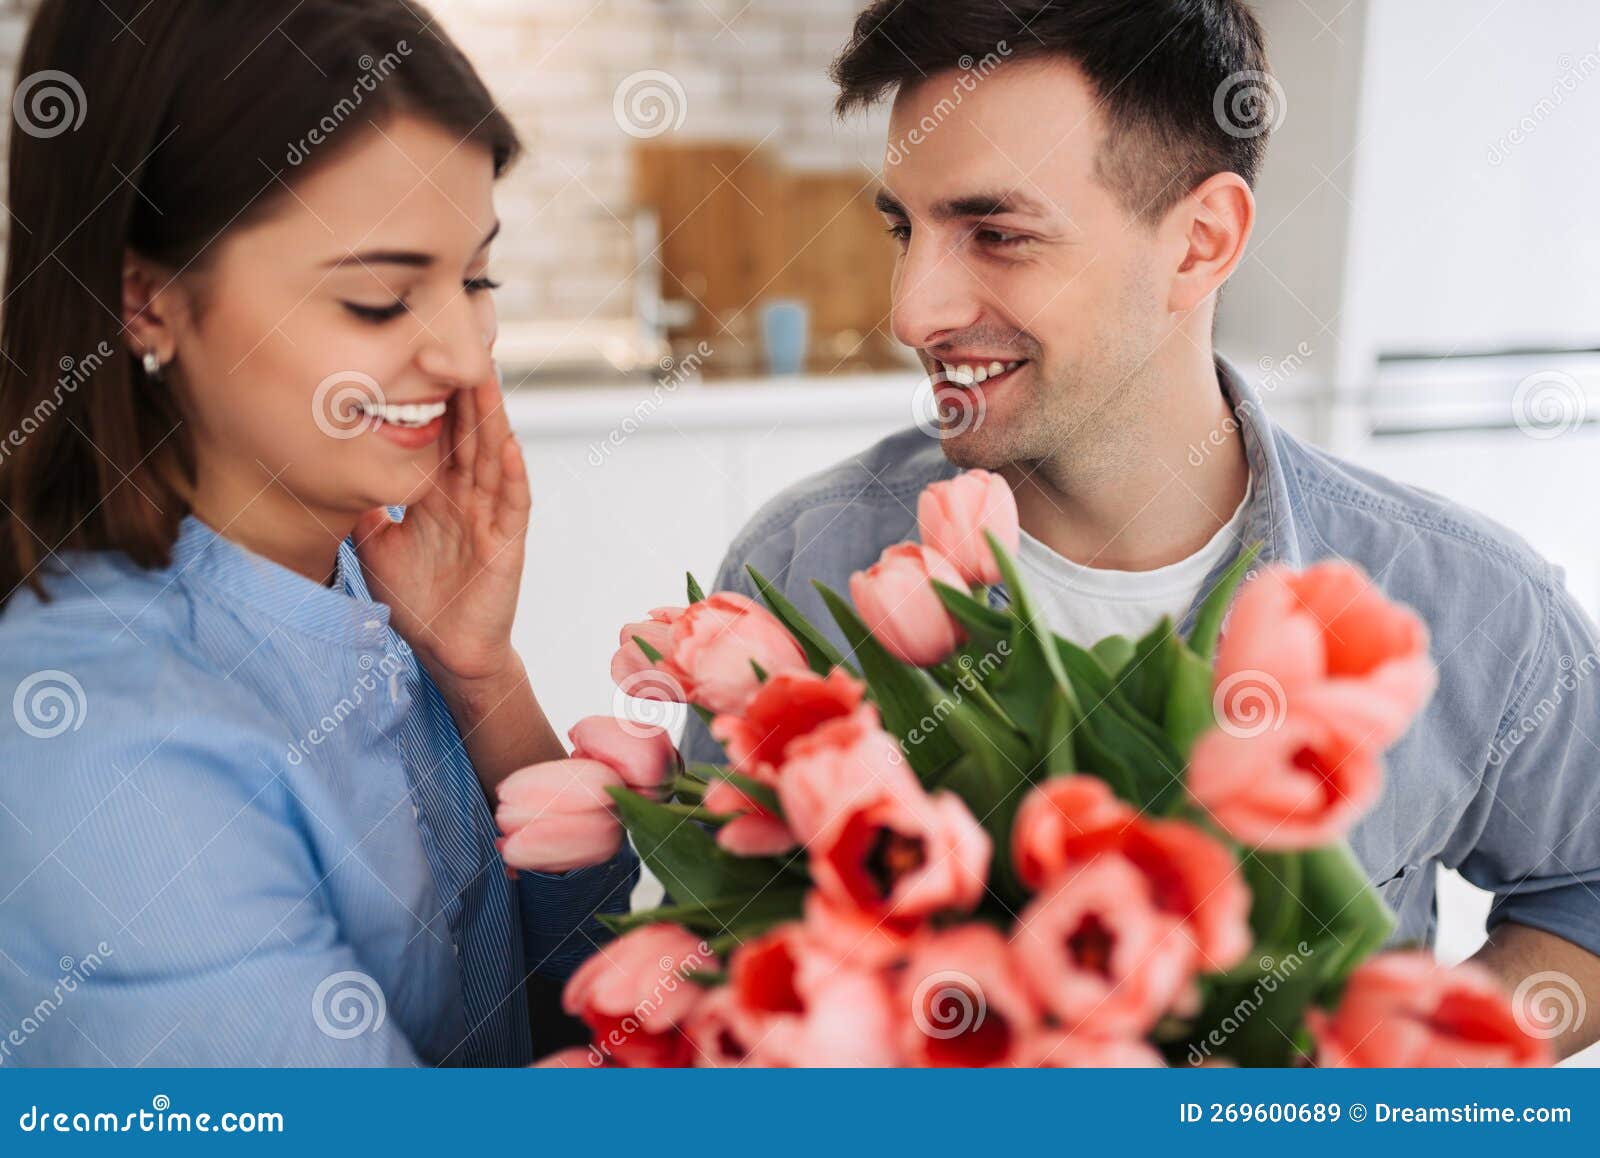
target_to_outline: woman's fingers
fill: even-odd
[[[452,400],[452,445],[447,468],[456,470],[469,480],[473,479],[476,459],[478,455],[478,427],[477,388],[459,389]]]
[[[521,447],[514,435],[508,434],[500,446],[502,486],[495,513],[495,527],[498,532],[508,538],[520,538],[528,529],[531,506],[531,488]]]
[[[485,494],[494,495],[500,484],[502,465],[501,449],[510,429],[497,379],[483,384],[474,391],[480,417],[478,435],[480,450],[476,462],[476,484]]]

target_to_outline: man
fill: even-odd
[[[1512,990],[1532,974],[1555,970],[1591,1009],[1552,1045],[1568,1054],[1600,1036],[1600,753],[1600,681],[1570,678],[1595,666],[1595,631],[1564,590],[1559,572],[1505,530],[1449,503],[1339,461],[1275,428],[1253,389],[1211,349],[1216,296],[1242,258],[1254,221],[1253,185],[1266,136],[1229,123],[1213,102],[1242,73],[1266,84],[1261,28],[1240,0],[877,0],[864,12],[834,70],[841,113],[894,96],[880,208],[899,247],[891,326],[937,381],[944,425],[937,440],[912,429],[789,489],[761,510],[732,545],[717,586],[751,593],[746,563],[769,575],[818,624],[832,625],[810,580],[841,590],[889,544],[916,537],[915,498],[928,483],[973,466],[999,472],[1014,489],[1023,529],[1019,563],[1057,631],[1087,643],[1114,632],[1137,636],[1168,614],[1181,624],[1245,543],[1262,542],[1264,559],[1296,566],[1342,556],[1428,620],[1441,688],[1408,735],[1388,753],[1386,793],[1354,834],[1354,848],[1400,921],[1397,941],[1431,939],[1436,862],[1496,894],[1482,961]],[[690,759],[716,759],[716,746],[697,724],[688,742]]]

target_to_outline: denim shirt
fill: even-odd
[[[486,799],[443,698],[367,591],[351,544],[341,546],[338,584],[328,589],[247,551],[191,517],[184,521],[168,567],[145,571],[117,553],[70,553],[54,567],[48,603],[19,591],[0,620],[0,778],[0,1065],[520,1065],[532,1055],[524,982],[530,973],[564,977],[602,936],[591,913],[624,910],[638,868],[631,854],[562,876],[527,874],[508,882]]]
[[[1221,359],[1217,372],[1240,429],[1255,485],[1236,544],[1201,589],[1208,592],[1244,544],[1262,543],[1262,559],[1299,567],[1335,557],[1360,566],[1390,598],[1415,608],[1429,625],[1440,687],[1408,733],[1386,753],[1383,796],[1352,834],[1351,846],[1399,920],[1395,942],[1431,942],[1435,931],[1435,864],[1443,864],[1496,895],[1488,924],[1509,920],[1551,932],[1600,955],[1600,668],[1596,629],[1565,589],[1562,574],[1510,531],[1446,500],[1342,461],[1275,428],[1255,390]],[[717,577],[717,588],[755,595],[744,566],[760,570],[842,649],[846,645],[811,583],[814,578],[844,594],[851,573],[869,567],[890,544],[916,538],[916,497],[927,484],[959,473],[944,457],[938,440],[912,428],[791,487],[763,507],[736,538]],[[690,760],[718,761],[721,750],[693,718],[685,750]]]

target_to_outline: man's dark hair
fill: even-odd
[[[1269,78],[1262,31],[1254,13],[1240,0],[875,0],[857,18],[850,41],[831,67],[831,76],[841,89],[835,109],[841,116],[948,69],[972,70],[1025,58],[1059,57],[1071,61],[1088,80],[1109,127],[1108,139],[1096,161],[1097,178],[1138,218],[1152,223],[1213,173],[1232,171],[1254,185],[1272,121],[1281,115],[1282,93]]]

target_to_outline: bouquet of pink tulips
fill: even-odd
[[[1056,636],[1038,616],[1011,560],[1019,537],[1015,501],[1002,479],[977,470],[926,488],[918,508],[921,544],[898,544],[850,582],[850,598],[819,588],[853,655],[848,659],[759,572],[749,575],[766,606],[733,592],[704,596],[690,579],[689,603],[624,627],[612,672],[626,691],[690,703],[724,747],[728,764],[684,766],[665,732],[625,720],[591,717],[572,730],[573,758],[524,769],[504,782],[498,814],[508,866],[557,872],[609,859],[626,833],[668,893],[666,906],[613,920],[619,934],[571,977],[564,1005],[591,1028],[594,1045],[547,1059],[561,1065],[1337,1065],[1537,1064],[1547,1059],[1485,972],[1437,967],[1424,951],[1377,953],[1394,925],[1343,838],[1381,791],[1380,753],[1405,731],[1434,686],[1425,626],[1346,564],[1264,568],[1239,588],[1255,552],[1246,553],[1204,603],[1186,640],[1166,621],[1138,641],[1114,636],[1086,647]],[[994,607],[986,589],[1002,582],[1010,602]]]

